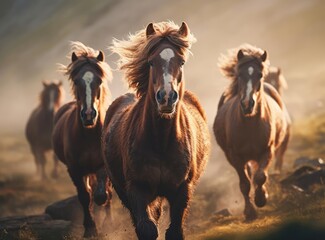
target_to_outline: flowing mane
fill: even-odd
[[[256,59],[260,59],[260,58],[264,52],[263,50],[257,47],[253,46],[249,44],[243,44],[237,48],[229,49],[227,55],[222,54],[218,60],[218,65],[220,69],[222,74],[226,77],[231,80],[231,83],[225,92],[225,96],[228,98],[235,96],[238,92],[238,84],[237,80],[238,66],[243,63],[252,60]],[[263,69],[263,79],[267,75],[269,66],[269,60],[263,61],[265,62],[259,61],[262,65]],[[237,55],[239,50],[242,50],[245,56],[245,57],[242,61],[238,62]]]
[[[95,70],[98,75],[103,81],[101,85],[102,94],[101,95],[105,109],[107,109],[111,94],[108,88],[107,82],[110,82],[112,78],[111,70],[108,64],[104,61],[98,61],[96,57],[100,51],[95,50],[92,48],[84,45],[83,43],[77,41],[75,42],[71,42],[71,51],[67,56],[70,60],[72,52],[74,52],[78,58],[76,61],[72,62],[68,65],[59,64],[59,70],[69,77],[70,83],[71,91],[76,100],[77,95],[75,85],[73,81],[78,73],[85,65],[89,65]]]
[[[130,88],[136,90],[137,96],[141,97],[146,94],[148,87],[149,71],[148,56],[160,42],[166,40],[179,49],[179,53],[185,60],[190,52],[191,45],[197,40],[191,33],[186,37],[184,37],[178,33],[179,26],[178,26],[172,21],[167,22],[155,23],[154,27],[156,32],[156,34],[147,38],[145,28],[132,35],[131,33],[128,40],[121,40],[113,39],[113,46],[109,48],[112,52],[117,53],[120,57],[118,64],[118,68],[125,71],[125,78],[126,78]]]

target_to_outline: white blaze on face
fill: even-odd
[[[86,87],[86,101],[87,109],[90,109],[91,107],[91,87],[90,87],[92,80],[93,82],[94,74],[91,72],[87,71],[87,73],[86,71],[82,78],[84,80]]]
[[[248,69],[248,73],[251,77],[252,73],[253,75],[254,69],[251,65]]]
[[[253,88],[252,87],[252,80],[251,79],[247,82],[246,93],[245,101],[249,101],[249,99],[250,93],[251,93]]]
[[[49,95],[49,108],[48,106],[49,110],[53,110],[54,106],[54,90],[50,90]]]
[[[162,51],[161,50],[160,56],[162,59],[166,61],[166,62],[163,68],[164,72],[163,74],[164,82],[164,89],[166,92],[165,99],[167,104],[168,100],[169,94],[172,90],[172,75],[168,72],[170,59],[174,57],[175,55],[173,50],[169,48],[167,48]]]
[[[245,101],[249,101],[249,97],[253,89],[252,85],[252,81],[250,78],[248,82],[247,81],[246,92]],[[248,68],[248,74],[251,76],[253,74],[254,70],[255,69],[251,66],[249,67]]]

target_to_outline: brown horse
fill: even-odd
[[[257,218],[257,213],[249,197],[250,189],[250,178],[252,178],[255,188],[255,205],[262,208],[266,203],[268,196],[265,185],[268,176],[267,172],[270,161],[279,148],[283,154],[287,146],[286,136],[288,135],[287,127],[286,115],[281,98],[276,90],[270,85],[264,82],[264,77],[267,73],[268,65],[267,52],[247,44],[242,46],[238,49],[231,50],[228,55],[220,59],[220,66],[222,73],[232,81],[229,87],[222,96],[219,103],[217,115],[213,127],[214,133],[217,141],[224,152],[229,162],[236,169],[240,182],[240,188],[245,200],[245,206],[244,215],[248,221]],[[248,167],[255,167],[250,172],[252,174],[247,174]]]
[[[53,127],[53,123],[54,115],[57,110],[61,106],[63,98],[63,93],[62,82],[56,83],[49,83],[43,82],[44,87],[40,95],[40,103],[36,109],[34,109],[31,115],[28,120],[25,131],[26,137],[30,145],[32,152],[34,156],[37,170],[37,175],[41,175],[42,179],[46,178],[45,168],[46,160],[45,153],[52,149],[52,143],[51,139]],[[52,173],[52,177],[56,178],[58,174],[57,168],[58,166],[58,160],[55,154],[53,154],[54,164],[54,168]]]
[[[102,51],[97,52],[91,48],[86,46],[79,42],[72,42],[72,51],[71,63],[66,67],[62,65],[62,68],[69,77],[73,94],[75,101],[68,103],[60,108],[55,117],[55,125],[53,133],[53,143],[54,149],[59,159],[67,166],[68,172],[73,182],[77,189],[79,200],[83,208],[84,216],[85,237],[91,237],[97,235],[96,225],[90,213],[93,194],[95,203],[99,205],[105,205],[109,210],[111,193],[110,182],[105,171],[100,142],[105,113],[109,102],[109,91],[107,86],[107,82],[111,76],[110,68],[104,60],[104,55]],[[97,188],[90,191],[91,195],[86,191],[90,189],[85,184],[85,177],[90,174],[96,174],[97,185],[89,184],[89,187],[94,186]]]
[[[285,77],[284,77],[280,68],[271,66],[270,68],[269,66],[268,72],[264,79],[265,82],[271,84],[278,92],[282,97],[283,89],[287,89],[288,87]],[[284,142],[281,146],[275,153],[276,160],[275,165],[275,173],[280,173],[282,169],[284,152],[286,151],[286,148],[290,138],[291,119],[286,107],[284,103],[283,105],[283,110],[285,111],[287,123],[287,133]]]
[[[114,41],[112,50],[120,55],[120,68],[126,70],[126,78],[131,88],[135,89],[137,94],[127,94],[116,99],[108,109],[106,116],[103,134],[103,150],[106,158],[105,163],[114,188],[122,202],[129,210],[139,239],[156,239],[158,234],[156,225],[160,215],[161,200],[165,198],[169,201],[171,222],[166,234],[166,239],[183,239],[183,224],[190,199],[193,192],[193,188],[200,176],[206,164],[210,148],[210,143],[205,114],[197,99],[192,93],[185,91],[183,67],[194,39],[185,23],[180,27],[171,22],[161,22],[154,25],[150,23],[145,30],[141,30],[127,41]]]
[[[283,89],[287,89],[288,87],[286,80],[282,73],[281,69],[277,67],[270,67],[264,81],[271,84],[278,92],[281,96],[282,95]]]

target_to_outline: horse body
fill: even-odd
[[[103,160],[100,147],[100,139],[102,127],[100,121],[97,122],[95,127],[87,129],[83,127],[83,125],[81,121],[79,111],[76,102],[70,102],[61,107],[66,111],[58,114],[62,115],[55,119],[56,130],[53,135],[53,139],[62,139],[62,141],[55,141],[54,148],[59,159],[68,167],[77,167],[82,170],[83,175],[85,175],[96,172],[99,168],[103,166]]]
[[[51,137],[53,128],[53,124],[54,114],[60,106],[62,101],[63,88],[61,87],[62,83],[50,83],[50,84],[43,82],[44,88],[41,94],[41,102],[38,107],[34,110],[29,118],[25,129],[26,137],[31,147],[32,152],[34,156],[38,174],[41,174],[42,179],[46,178],[45,167],[46,160],[45,155],[46,152],[52,149],[52,144]],[[57,177],[57,173],[58,161],[54,153],[53,157],[54,161],[54,168],[52,174],[53,177]]]
[[[78,198],[83,208],[84,216],[84,222],[83,224],[85,229],[84,236],[89,237],[98,236],[96,225],[90,212],[93,200],[98,205],[103,205],[106,209],[106,218],[110,218],[110,206],[112,187],[105,171],[103,159],[101,152],[101,136],[103,123],[108,103],[108,90],[106,81],[109,80],[110,71],[109,67],[104,61],[104,55],[100,50],[97,56],[95,50],[85,46],[81,43],[75,41],[73,44],[72,62],[66,67],[62,66],[71,81],[71,85],[75,100],[62,106],[55,116],[55,125],[52,138],[54,149],[58,157],[67,167],[68,172],[73,182],[77,189]]]
[[[271,85],[264,83],[263,78],[267,70],[266,52],[249,45],[242,48],[245,50],[239,50],[237,56],[233,53],[221,64],[221,68],[226,76],[230,77],[233,82],[220,99],[218,106],[218,112],[214,122],[213,128],[217,142],[224,152],[229,162],[235,169],[239,177],[240,183],[240,188],[245,200],[245,208],[244,213],[247,220],[254,220],[257,216],[256,211],[250,200],[250,177],[254,184],[255,190],[255,205],[262,208],[266,203],[268,196],[265,185],[268,176],[267,172],[270,162],[274,155],[282,159],[288,143],[288,124],[286,116],[286,110],[278,93]]]
[[[116,99],[110,106],[106,115],[103,134],[103,151],[105,156],[107,169],[115,190],[122,202],[129,210],[139,239],[156,239],[158,234],[156,225],[160,216],[161,199],[166,198],[169,202],[171,223],[166,233],[166,239],[183,239],[183,223],[193,189],[207,161],[209,150],[209,137],[205,115],[198,101],[192,93],[185,91],[178,59],[173,57],[181,50],[176,48],[172,41],[166,40],[171,34],[178,38],[187,38],[189,33],[185,22],[179,30],[169,23],[161,23],[156,25],[156,31],[152,24],[148,24],[144,37],[140,32],[140,38],[147,38],[148,42],[141,40],[148,46],[153,41],[159,41],[143,56],[149,63],[145,63],[144,77],[133,78],[135,82],[142,80],[138,84],[134,84],[139,96],[132,94],[127,94]],[[160,38],[159,34],[166,35],[166,38]],[[166,86],[166,75],[170,81]],[[133,82],[128,79],[132,88]],[[176,63],[173,67],[171,62]]]

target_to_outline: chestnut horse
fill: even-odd
[[[52,134],[54,114],[62,104],[63,96],[64,91],[62,87],[62,82],[56,83],[49,83],[43,82],[43,89],[40,95],[40,104],[33,111],[31,115],[28,120],[25,131],[26,137],[30,145],[35,160],[37,171],[37,175],[41,175],[42,180],[46,178],[45,166],[46,160],[45,153],[52,149],[52,142],[51,138]],[[54,166],[52,173],[52,177],[56,178],[58,175],[58,160],[55,154],[53,154]]]
[[[170,225],[166,233],[166,239],[184,239],[183,224],[194,186],[197,182],[207,162],[210,149],[210,141],[205,114],[196,97],[190,91],[185,91],[183,67],[192,44],[195,40],[184,22],[180,27],[171,22],[162,22],[154,24],[150,23],[146,28],[131,36],[128,41],[113,41],[112,51],[120,55],[119,68],[126,70],[126,78],[130,87],[136,90],[136,94],[127,94],[118,98],[112,103],[107,112],[103,132],[103,148],[107,169],[114,188],[122,202],[129,210],[137,235],[139,239],[156,239],[158,234],[156,225],[160,216],[162,199],[167,199],[170,206]]]
[[[62,106],[57,113],[55,117],[55,125],[53,133],[53,143],[54,149],[58,157],[67,167],[68,172],[73,182],[77,189],[78,198],[83,208],[84,218],[85,237],[97,236],[97,229],[90,212],[93,194],[96,205],[105,205],[109,214],[111,190],[110,186],[111,184],[107,176],[104,166],[101,149],[101,138],[102,128],[109,101],[109,91],[107,86],[107,82],[111,77],[111,72],[109,67],[104,60],[104,55],[102,51],[97,52],[91,48],[86,46],[79,42],[72,42],[72,62],[67,66],[61,66],[62,68],[69,77],[73,94],[75,100]],[[89,177],[90,174],[95,174],[97,178]],[[97,180],[97,184],[84,184],[89,182],[93,183]],[[96,189],[89,190],[92,186],[96,186]],[[87,182],[84,178],[88,176]]]
[[[281,69],[277,67],[270,67],[264,81],[271,84],[278,92],[281,96],[282,95],[283,89],[287,89],[288,87],[286,80],[282,73]]]
[[[283,89],[287,89],[288,87],[285,77],[284,77],[280,68],[271,66],[272,67],[269,67],[267,75],[265,77],[264,81],[272,85],[278,92],[282,97],[283,91]],[[288,124],[286,137],[283,141],[287,142],[286,144],[282,144],[282,147],[278,149],[275,153],[276,159],[275,165],[275,169],[276,173],[280,173],[282,169],[283,161],[283,156],[287,145],[290,139],[291,131],[291,125],[292,123],[291,118],[289,114],[285,105],[284,103],[283,106],[286,116],[287,124]]]
[[[229,52],[228,56],[224,56],[220,60],[219,65],[223,74],[232,81],[229,87],[222,96],[219,102],[218,110],[213,127],[214,132],[217,142],[225,153],[228,161],[235,169],[239,177],[240,183],[240,188],[245,200],[245,207],[244,214],[247,221],[254,220],[257,216],[256,210],[250,199],[250,178],[252,179],[255,187],[255,205],[262,208],[266,203],[268,196],[265,185],[268,176],[267,172],[270,161],[277,150],[283,155],[288,143],[285,139],[288,134],[288,127],[285,110],[280,96],[276,90],[270,85],[264,82],[264,77],[267,73],[268,65],[267,52],[247,44]],[[250,172],[251,174],[246,173],[249,167],[253,167]]]

